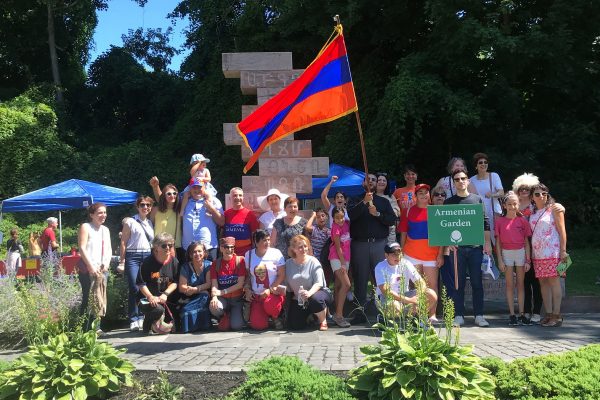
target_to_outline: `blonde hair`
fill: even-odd
[[[523,187],[530,189],[534,186],[540,184],[539,178],[533,174],[529,173],[524,173],[517,177],[513,182],[512,186],[512,190],[516,193],[518,193],[518,190]]]
[[[292,258],[296,258],[296,254],[293,248],[293,247],[297,246],[300,242],[304,242],[308,247],[308,250],[309,254],[313,254],[312,252],[312,248],[310,242],[310,240],[305,236],[301,234],[292,237],[289,244],[288,251],[288,256]]]

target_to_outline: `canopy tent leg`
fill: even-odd
[[[60,244],[59,250],[59,254],[62,254],[63,246],[62,227],[62,214],[60,210],[59,211],[59,246]]]

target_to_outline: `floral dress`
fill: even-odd
[[[292,225],[288,225],[284,222],[284,218],[279,218],[274,222],[273,227],[277,232],[277,242],[275,246],[277,249],[281,251],[285,259],[289,259],[288,253],[288,249],[291,239],[295,236],[303,233],[305,228],[307,224],[307,220],[305,218],[301,218],[297,224]]]
[[[556,266],[560,263],[560,237],[555,222],[553,213],[551,209],[546,208],[538,210],[532,214],[529,221],[533,233],[531,241],[532,249],[532,260],[536,278],[546,278],[559,276],[556,270]]]

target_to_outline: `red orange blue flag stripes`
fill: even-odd
[[[338,25],[335,35],[324,47],[316,58],[297,79],[238,124],[237,129],[248,147],[252,150],[253,154],[244,168],[244,174],[254,165],[263,149],[272,143],[296,132],[311,126],[331,121],[358,110],[342,29]]]

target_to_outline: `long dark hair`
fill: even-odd
[[[174,189],[178,194],[179,192],[175,185],[171,183],[167,183],[162,189],[162,192],[159,198],[158,206],[159,212],[165,213],[168,209],[167,201],[165,193],[170,189]],[[173,210],[178,214],[180,210],[180,204],[179,195],[177,194],[175,202],[173,206]]]
[[[379,178],[380,177],[384,177],[386,180],[386,186],[384,189],[383,194],[388,196],[391,194],[390,191],[390,184],[389,179],[386,173],[377,173],[376,176],[378,182]]]
[[[535,202],[533,201],[534,195],[535,190],[540,190],[548,193],[546,200],[545,206],[547,207],[555,203],[554,199],[550,194],[549,190],[547,186],[540,182],[539,184],[535,185],[533,185],[530,189],[530,198],[532,201],[534,211],[538,211]]]

